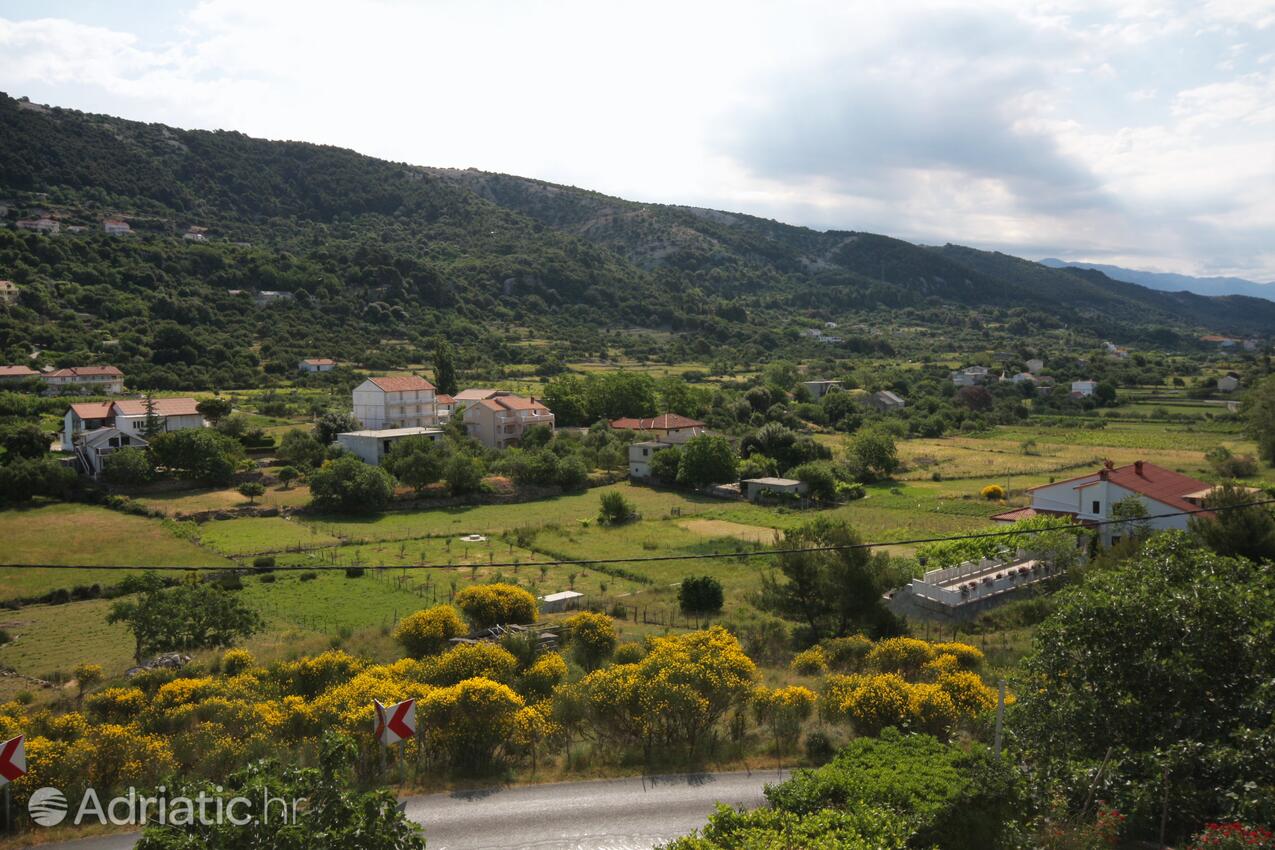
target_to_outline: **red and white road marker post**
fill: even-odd
[[[416,736],[415,699],[409,699],[387,706],[374,699],[374,705],[376,712],[375,735],[379,743],[386,747],[399,743],[400,747],[399,772],[400,785],[404,782],[405,771],[406,739]],[[384,772],[384,750],[382,750],[382,768]]]
[[[25,747],[25,735],[20,735],[0,745],[0,784],[4,789],[4,823],[6,834],[11,828],[11,794],[10,783],[26,775],[27,769]]]

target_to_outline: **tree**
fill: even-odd
[[[589,421],[608,420],[625,417],[648,417],[656,414],[656,396],[654,379],[643,373],[620,371],[589,375],[584,384],[587,414]]]
[[[853,476],[861,481],[870,481],[889,477],[899,468],[899,462],[894,438],[887,432],[877,429],[871,429],[860,432],[850,439],[847,449],[847,464]]]
[[[255,503],[255,499],[263,495],[266,491],[265,485],[258,481],[249,481],[239,485],[237,489],[240,494],[249,500],[250,505]]]
[[[475,628],[487,628],[500,624],[523,624],[535,622],[537,615],[536,597],[523,588],[505,583],[492,584],[472,585],[459,592],[454,599],[455,604]]]
[[[636,515],[636,510],[632,503],[617,490],[609,490],[600,494],[598,519],[602,524],[616,525],[627,521]]]
[[[556,424],[560,426],[581,426],[590,424],[589,419],[588,400],[586,396],[584,380],[578,376],[564,375],[550,380],[544,388],[543,401],[554,413]]]
[[[322,415],[316,423],[314,429],[314,436],[325,449],[335,441],[338,434],[359,430],[361,425],[352,413],[341,411],[328,411]]]
[[[371,466],[352,456],[342,456],[325,464],[310,476],[311,495],[313,504],[320,509],[348,513],[370,513],[382,510],[388,503],[393,494],[393,480],[387,471],[377,466]]]
[[[454,395],[458,392],[454,351],[449,341],[441,339],[434,344],[433,359],[436,388],[441,394]]]
[[[304,469],[314,469],[319,467],[324,461],[326,454],[326,444],[320,442],[314,435],[299,429],[291,429],[283,434],[278,452],[278,458],[289,464]]]
[[[431,608],[420,610],[401,619],[393,633],[393,639],[400,644],[411,657],[418,658],[438,654],[449,647],[451,639],[465,634],[465,627],[455,609],[449,605],[438,605]]]
[[[779,576],[763,576],[762,602],[779,615],[804,623],[811,643],[829,637],[840,637],[860,632],[876,637],[898,634],[900,624],[881,602],[884,591],[892,586],[896,578],[887,555],[859,548],[860,538],[849,526],[821,516],[808,524],[785,532],[783,544],[785,549],[811,549],[834,546],[839,547],[836,551],[797,551],[778,555]]]
[[[446,458],[443,448],[433,440],[426,436],[408,438],[394,443],[384,461],[384,466],[397,478],[418,492],[441,478]]]
[[[677,475],[678,484],[697,488],[720,483],[736,481],[738,459],[729,441],[720,436],[702,434],[689,440],[683,447]]]
[[[135,659],[139,662],[148,654],[180,650],[186,651],[226,647],[255,633],[262,625],[259,615],[231,593],[209,583],[185,584],[163,589],[153,573],[124,587],[141,590],[136,597],[115,602],[107,616],[108,623],[124,623],[135,636]]]
[[[154,470],[148,454],[145,450],[134,447],[122,447],[105,456],[102,462],[102,478],[110,484],[122,486],[138,486],[151,480],[154,476]]]
[[[1129,537],[1146,537],[1150,532],[1151,528],[1150,523],[1147,519],[1149,513],[1141,497],[1136,494],[1132,494],[1115,502],[1111,507],[1111,517],[1119,522],[1113,525],[1113,530]]]
[[[980,386],[966,386],[960,388],[956,394],[957,401],[971,411],[988,411],[994,406],[994,399],[991,393],[987,388]]]
[[[1267,377],[1249,390],[1244,399],[1242,409],[1249,435],[1257,442],[1261,459],[1269,465],[1275,465],[1275,374]]]
[[[1102,406],[1110,406],[1116,403],[1117,399],[1117,390],[1114,384],[1104,381],[1097,384],[1094,391],[1094,398],[1097,403]]]
[[[807,493],[810,497],[819,501],[828,502],[836,501],[837,495],[837,480],[828,463],[824,462],[809,462],[801,465],[789,471],[790,476],[806,484],[807,488]]]
[[[36,497],[65,498],[74,492],[79,482],[75,471],[70,467],[52,458],[26,459],[20,458],[0,467],[0,502],[24,502]]]
[[[296,467],[288,465],[280,468],[277,474],[277,478],[282,484],[284,489],[290,489],[292,483],[301,477],[301,473]]]
[[[103,669],[99,664],[83,663],[75,667],[72,674],[77,684],[77,703],[83,703],[85,693],[103,679],[104,673]]]
[[[651,458],[650,467],[652,477],[664,484],[671,484],[676,482],[682,456],[682,451],[677,445],[655,451]]]
[[[5,433],[3,437],[3,447],[5,451],[6,462],[19,458],[36,459],[44,457],[49,451],[51,440],[50,435],[35,425],[22,425]]]
[[[1201,824],[1270,804],[1257,801],[1275,782],[1275,761],[1257,740],[1270,731],[1275,655],[1270,649],[1271,622],[1275,622],[1275,574],[1253,562],[1210,552],[1184,532],[1168,531],[1152,537],[1133,559],[1087,574],[1083,583],[1059,595],[1055,612],[1037,627],[1011,723],[1012,737],[1043,781],[1060,780],[1109,757],[1102,785],[1108,801],[1130,817],[1130,837],[1156,838],[1168,799],[1169,840]]]
[[[180,478],[203,481],[210,484],[225,485],[229,483],[239,462],[244,456],[243,447],[238,441],[209,429],[196,429],[192,428],[162,433],[150,440],[150,450],[156,466],[170,470]]]
[[[557,481],[559,486],[568,491],[583,489],[588,481],[588,470],[583,460],[577,455],[573,454],[562,459],[558,466]]]
[[[150,442],[156,437],[164,432],[165,422],[157,414],[157,408],[153,394],[148,392],[145,396],[143,405],[145,413],[141,431],[143,438]]]
[[[569,644],[577,661],[586,671],[595,669],[612,654],[617,644],[618,636],[611,618],[601,613],[583,611],[565,619],[562,624]]]
[[[230,401],[220,396],[214,396],[197,402],[196,409],[215,428],[221,420],[231,414],[233,407]]]
[[[449,458],[444,465],[442,475],[451,493],[455,495],[463,495],[475,492],[481,487],[483,475],[483,469],[480,461],[466,454],[456,453]]]
[[[1217,512],[1210,516],[1194,515],[1189,522],[1190,530],[1211,549],[1221,555],[1244,557],[1255,562],[1275,560],[1275,518],[1269,506],[1250,504],[1257,498],[1248,489],[1229,484],[1216,488],[1205,500],[1205,507]]]
[[[686,613],[697,614],[708,614],[720,611],[724,603],[724,594],[722,586],[718,579],[708,575],[684,578],[679,587],[678,597],[681,610]]]
[[[190,825],[168,824],[147,827],[137,845],[138,850],[250,850],[262,847],[280,848],[345,847],[361,850],[426,850],[420,827],[408,820],[391,789],[360,790],[353,771],[359,749],[349,737],[329,730],[322,737],[317,768],[284,767],[273,761],[259,761],[214,784],[208,783],[198,788],[181,788],[180,795],[197,800],[201,793],[220,810],[232,811],[229,799],[247,800],[233,807],[235,818],[192,818]],[[280,799],[286,802],[303,801],[304,808],[294,814],[273,802]],[[242,825],[241,817],[250,818],[250,825]]]

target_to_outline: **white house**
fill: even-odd
[[[123,381],[125,376],[116,366],[83,366],[63,368],[43,375],[43,379],[50,388],[60,390],[68,389],[90,393],[118,394],[124,391]]]
[[[438,423],[435,387],[428,381],[416,375],[375,377],[367,379],[353,390],[353,415],[367,430],[394,428],[431,427]]]
[[[1078,380],[1071,383],[1071,393],[1079,395],[1083,397],[1091,397],[1096,390],[1097,382],[1093,380]]]
[[[552,431],[555,425],[555,417],[549,408],[537,400],[510,394],[500,394],[491,398],[471,403],[464,408],[463,421],[467,434],[489,448],[501,449],[519,444],[527,429],[541,425]]]
[[[436,393],[436,409],[438,418],[441,424],[449,421],[456,409],[456,399],[446,394]]]
[[[650,464],[653,457],[658,451],[673,447],[672,443],[659,440],[649,440],[631,443],[628,449],[630,478],[635,479],[645,479],[650,477],[651,473]]]
[[[1036,380],[1035,375],[1029,372],[1019,372],[1008,379],[1014,384],[1031,383],[1035,384]]]
[[[706,426],[704,422],[672,413],[668,413],[650,418],[623,418],[612,420],[609,424],[612,429],[652,433],[657,439],[672,444],[684,444],[694,437],[704,433]]]
[[[153,400],[154,414],[160,421],[162,431],[167,432],[191,428],[203,428],[206,424],[202,416],[197,409],[198,400],[188,397],[180,398],[157,398]],[[116,400],[112,406],[112,425],[122,433],[135,435],[143,433],[146,429],[147,412],[145,399]]]
[[[307,373],[316,373],[332,371],[337,363],[333,360],[328,358],[307,358],[300,361],[299,366],[299,371]]]
[[[988,380],[989,372],[988,367],[982,366],[972,366],[959,370],[951,372],[951,379],[954,385],[959,386],[971,386],[983,383]]]
[[[1206,482],[1139,460],[1126,466],[1116,467],[1109,461],[1097,472],[1029,489],[1032,506],[996,515],[991,519],[1004,523],[1039,515],[1068,516],[1082,523],[1100,523],[1112,519],[1112,506],[1129,497],[1137,497],[1145,507],[1147,517],[1159,517],[1145,521],[1151,530],[1186,529],[1190,515],[1177,512],[1198,510],[1214,488]],[[1103,543],[1112,544],[1131,532],[1118,523],[1098,526]]]
[[[378,465],[396,442],[411,437],[426,437],[436,442],[444,437],[444,432],[438,428],[416,427],[370,430],[340,433],[337,436],[337,443],[347,451],[357,456],[367,464]]]
[[[834,380],[813,380],[811,381],[804,381],[800,383],[808,392],[812,399],[819,400],[831,390],[835,389],[842,390],[842,382]]]
[[[47,234],[57,234],[61,227],[60,222],[46,217],[41,217],[36,219],[16,221],[16,227],[20,229]]]
[[[63,418],[64,424],[62,439],[62,451],[73,451],[75,437],[89,431],[110,427],[113,420],[113,402],[90,402],[70,405]]]
[[[6,365],[0,367],[0,383],[14,383],[34,378],[40,377],[40,373],[24,365]]]
[[[1218,379],[1216,384],[1218,392],[1234,392],[1240,388],[1241,381],[1239,375],[1233,372],[1229,372],[1224,376]]]
[[[148,442],[142,435],[125,433],[113,427],[105,427],[82,433],[72,447],[83,468],[83,472],[97,479],[103,470],[106,457],[122,448],[147,448]]]
[[[120,236],[131,234],[131,226],[125,221],[114,219],[107,219],[102,222],[104,232],[108,235]]]

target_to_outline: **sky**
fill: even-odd
[[[77,2],[0,0],[0,90],[49,104],[190,128],[238,130],[253,136],[333,144],[394,161],[512,173],[592,189],[630,199],[740,211],[810,227],[879,232],[926,244],[959,243],[1034,258],[1052,256],[1153,270],[1275,281],[1275,0],[1192,0],[1188,2],[1033,0],[854,2],[535,2],[208,0],[201,2]]]

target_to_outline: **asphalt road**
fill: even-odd
[[[766,771],[678,775],[525,786],[511,788],[405,797],[407,817],[423,825],[429,850],[645,850],[702,826],[717,803],[754,807],[764,802],[763,786],[783,778],[776,769]],[[130,850],[138,837],[134,834],[121,835],[41,845],[41,850]]]

